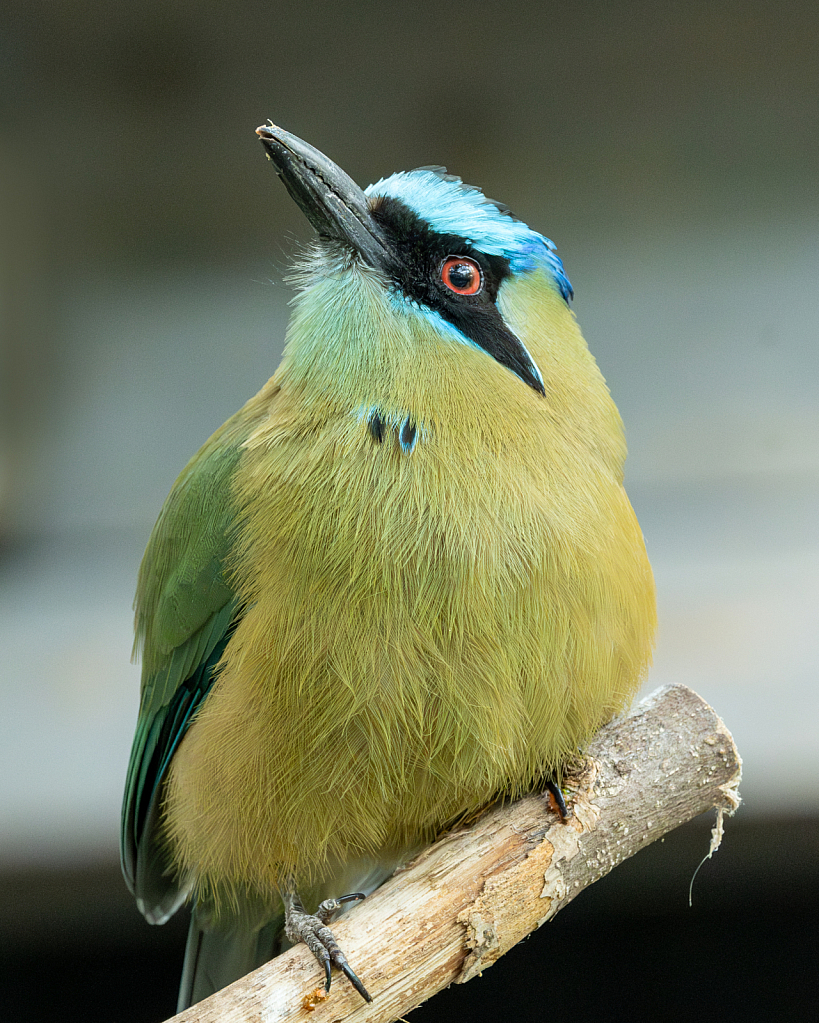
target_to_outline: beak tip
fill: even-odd
[[[354,181],[345,172],[322,153],[307,143],[270,122],[255,129],[267,156],[290,194],[320,237],[341,242],[354,249],[371,267],[380,268],[385,265],[387,247],[377,224],[372,220],[366,196]]]

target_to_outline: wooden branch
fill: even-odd
[[[720,844],[723,812],[733,813],[739,804],[741,762],[730,734],[712,708],[686,686],[661,688],[636,707],[628,717],[610,723],[595,736],[578,771],[564,782],[572,815],[562,824],[540,794],[489,811],[467,829],[444,836],[366,900],[332,925],[335,936],[375,999],[367,1006],[342,975],[335,972],[331,994],[323,999],[322,972],[304,945],[296,946],[238,982],[173,1018],[175,1023],[271,1023],[309,1018],[316,1023],[378,1023],[395,1020],[453,982],[463,983],[485,970],[522,938],[551,918],[579,893],[622,861],[684,822],[714,806],[718,811],[711,852]]]

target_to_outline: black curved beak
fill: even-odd
[[[340,167],[318,150],[294,135],[272,124],[256,128],[267,155],[292,197],[302,210],[320,237],[340,241],[353,247],[368,264],[377,269],[384,269],[388,262],[387,244],[380,229],[371,217],[367,198],[358,186]]]

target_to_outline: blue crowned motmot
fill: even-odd
[[[551,242],[474,188],[434,166],[394,174],[363,191],[326,155],[271,124],[257,130],[270,161],[319,236],[293,273],[297,289],[282,362],[270,381],[210,438],[182,471],[162,509],[141,564],[136,601],[137,643],[143,663],[140,713],[127,778],[122,821],[122,867],[141,911],[152,923],[164,923],[188,897],[194,901],[179,1002],[183,1009],[263,963],[289,941],[305,940],[329,977],[333,963],[369,998],[326,925],[343,900],[363,897],[450,821],[486,806],[499,792],[514,796],[561,776],[563,766],[603,723],[625,707],[647,672],[655,627],[654,587],[641,532],[623,487],[624,439],[620,417],[568,304],[573,292]]]

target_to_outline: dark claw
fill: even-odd
[[[371,1003],[372,998],[347,962],[346,958],[326,924],[343,903],[359,901],[365,898],[365,894],[360,892],[348,894],[338,899],[327,899],[321,903],[314,914],[306,913],[291,881],[282,894],[285,907],[285,934],[290,941],[305,943],[319,964],[323,965],[325,976],[324,990],[329,993],[332,981],[332,964],[336,965],[345,975],[364,1000]]]
[[[353,893],[343,896],[337,900],[340,903],[344,903],[354,901],[359,901],[365,899],[366,897],[365,893],[357,892],[359,893]]]
[[[340,967],[342,971],[349,980],[353,986],[366,1002],[372,1002],[372,998],[355,973],[347,963],[342,963]],[[326,989],[329,990],[329,985]]]
[[[367,897],[362,893],[353,893],[341,897],[337,899],[328,899],[323,901],[316,910],[316,916],[325,924],[329,923],[333,916],[344,903],[361,900]]]
[[[546,789],[554,799],[561,822],[565,822],[566,818],[570,815],[561,789],[554,781],[548,780],[545,784]]]

